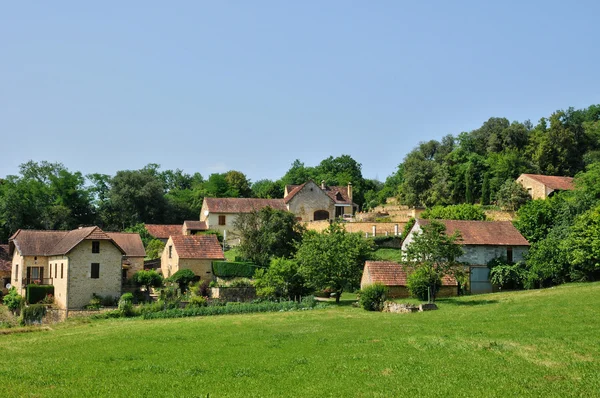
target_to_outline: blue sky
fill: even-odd
[[[18,165],[29,160],[60,161],[72,171],[114,173],[118,170],[140,168],[149,163],[159,163],[163,169],[179,169],[204,175],[235,169],[246,173],[251,180],[280,178],[296,158],[311,166],[331,155],[348,154],[362,164],[364,177],[384,180],[418,142],[475,129],[491,116],[534,122],[558,109],[586,107],[600,102],[599,1],[489,1],[376,1],[278,1],[74,2],[53,2],[3,2],[0,7],[0,128],[2,152],[0,176],[18,173]]]

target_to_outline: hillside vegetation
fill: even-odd
[[[600,323],[600,283],[562,285],[556,288],[465,297],[439,301],[440,311],[404,315],[367,312],[347,305],[333,306],[329,309],[316,311],[144,321],[127,319],[63,324],[50,331],[0,336],[0,349],[4,354],[4,363],[0,370],[0,380],[4,396],[205,396],[217,397],[346,396],[370,397],[411,396],[591,396],[600,391],[600,345],[597,340]]]

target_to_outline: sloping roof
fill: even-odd
[[[210,212],[217,213],[249,213],[256,210],[259,210],[265,207],[270,207],[277,210],[287,211],[287,208],[283,199],[268,199],[246,198],[204,198],[204,202]]]
[[[152,237],[159,239],[167,239],[171,236],[178,235],[183,235],[182,225],[172,225],[150,224],[145,224],[146,229]]]
[[[143,243],[138,233],[127,233],[107,232],[107,235],[113,240],[125,251],[125,255],[129,257],[145,257],[146,253],[144,248]]]
[[[367,272],[372,283],[380,283],[386,286],[406,286],[407,282],[407,273],[399,263],[387,261],[367,261],[365,264],[364,272]],[[458,286],[456,279],[446,274],[442,279],[442,286]]]
[[[284,202],[287,203],[297,195],[309,182],[313,182],[318,187],[326,194],[337,204],[345,204],[350,205],[350,201],[348,193],[348,186],[325,186],[325,190],[324,188],[310,180],[302,185],[287,185],[286,187],[288,190],[288,195],[284,198]]]
[[[445,225],[447,234],[452,235],[455,231],[459,231],[461,235],[460,243],[467,245],[483,245],[506,246],[529,246],[529,243],[514,226],[511,221],[475,221],[453,220],[436,220],[418,219],[419,225],[426,225],[433,221],[438,221]]]
[[[208,229],[206,223],[203,221],[185,220],[183,226],[188,230],[206,230]]]
[[[94,226],[76,229],[69,231],[62,231],[18,230],[10,239],[23,256],[39,256],[62,255],[68,253],[83,240],[110,240],[121,252],[125,253],[123,249],[103,231],[99,227]]]
[[[554,190],[574,190],[573,177],[555,176],[551,176],[531,174],[522,174],[522,176],[526,176],[545,185],[547,187]]]
[[[171,239],[175,248],[179,258],[190,259],[213,259],[215,260],[224,259],[223,251],[216,236],[217,235],[183,235],[171,236]]]
[[[0,245],[0,272],[10,272],[12,267],[12,264],[11,259],[9,253],[9,245]]]

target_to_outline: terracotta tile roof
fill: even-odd
[[[208,259],[221,260],[225,258],[221,247],[216,235],[184,235],[170,236],[179,258],[190,259]]]
[[[309,181],[305,183],[300,185],[290,185],[286,186],[287,191],[288,195],[285,196],[284,201],[286,204],[299,192],[305,187],[308,182],[312,182],[313,181]]]
[[[288,195],[283,199],[286,204],[292,199],[310,182],[312,182],[320,188],[326,194],[337,204],[350,204],[348,193],[348,186],[325,186],[325,190],[324,188],[310,180],[302,185],[290,185],[286,186],[288,190]]]
[[[183,222],[184,228],[188,230],[199,230],[203,231],[208,229],[206,224],[204,221],[200,221],[188,220]]]
[[[543,184],[547,187],[554,190],[574,190],[575,188],[572,177],[556,176],[551,176],[531,174],[522,174],[522,176],[526,176]]]
[[[123,249],[104,232],[98,227],[92,226],[69,231],[57,231],[51,230],[47,231],[33,230],[19,230],[9,239],[23,256],[46,256],[67,254],[69,252],[83,240],[108,240],[114,243],[119,250],[124,253]]]
[[[0,245],[0,272],[10,272],[12,268],[12,263],[11,258],[9,254],[9,245]]]
[[[149,224],[145,224],[145,226],[150,235],[157,239],[167,239],[171,236],[178,235],[183,235],[182,225],[171,225]]]
[[[434,220],[444,224],[448,235],[452,235],[455,231],[459,231],[461,235],[461,243],[465,245],[483,245],[506,246],[529,246],[529,243],[514,226],[511,221],[474,221],[452,220]],[[433,220],[419,219],[417,224],[422,225],[428,224]]]
[[[386,286],[406,286],[407,280],[407,273],[399,263],[387,261],[367,261],[365,264],[364,272],[367,272],[372,283],[380,283]],[[456,280],[451,276],[447,275],[442,278],[442,286],[457,286],[458,284]]]
[[[146,253],[144,248],[143,243],[138,233],[129,233],[107,232],[107,235],[121,247],[125,251],[125,255],[129,257],[145,257]]]
[[[287,211],[287,208],[283,199],[267,199],[245,198],[204,198],[207,208],[210,212],[217,213],[249,213],[255,210],[259,210],[265,207],[270,207],[277,210]]]

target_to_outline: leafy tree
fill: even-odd
[[[300,266],[300,272],[306,279],[310,287],[321,290],[328,288],[336,293],[336,302],[338,302],[342,293],[345,289],[358,287],[365,260],[369,258],[373,249],[372,242],[363,238],[360,234],[347,233],[343,226],[337,223],[333,223],[322,233],[311,231],[306,232],[295,256]]]
[[[225,174],[214,173],[209,176],[208,180],[203,184],[204,197],[239,197],[239,191],[234,187],[230,185],[227,179]]]
[[[303,228],[296,219],[294,214],[286,211],[276,210],[269,207],[263,209],[244,214],[240,214],[236,219],[234,226],[240,239],[240,244],[237,248],[243,257],[259,265],[268,265],[272,257],[281,257],[288,258],[292,257],[296,249],[296,245],[302,238]]]
[[[224,174],[225,180],[227,183],[236,194],[232,196],[247,198],[252,197],[252,191],[250,187],[250,183],[246,176],[240,171],[231,170]]]
[[[154,240],[154,238],[148,231],[143,223],[139,223],[125,229],[124,231],[126,232],[135,233],[139,234],[142,241],[143,245],[147,248],[150,242]]]
[[[531,243],[537,242],[545,238],[554,226],[554,221],[556,214],[556,210],[552,207],[553,201],[549,200],[538,199],[529,201],[518,210],[515,226],[527,240]]]
[[[148,244],[146,247],[146,258],[151,259],[156,259],[161,257],[164,249],[165,245],[161,240],[157,239],[152,239]]]
[[[597,206],[576,218],[574,225],[570,229],[568,237],[563,241],[562,246],[570,265],[570,279],[575,281],[582,280],[597,280],[600,276],[600,205]]]
[[[257,198],[274,199],[279,198],[283,198],[284,194],[283,188],[280,183],[271,181],[272,180],[265,179],[259,180],[252,184],[252,190],[253,196]]]
[[[161,287],[163,283],[163,279],[161,275],[157,272],[153,270],[143,270],[135,273],[132,278],[135,283],[139,286],[143,286],[145,288],[146,300],[150,302],[150,291],[152,287]]]
[[[300,273],[298,264],[294,259],[278,258],[272,258],[269,269],[259,269],[254,276],[258,297],[276,298],[299,299],[309,293],[304,278]]]
[[[379,283],[377,283],[367,286],[360,291],[359,296],[359,305],[364,309],[368,311],[381,311],[383,310],[387,292],[387,287]]]
[[[432,300],[435,300],[436,284],[435,282],[436,278],[441,278],[445,275],[451,275],[458,279],[462,276],[462,264],[457,260],[463,253],[461,246],[456,242],[460,239],[460,235],[457,231],[452,235],[447,235],[445,226],[441,223],[436,221],[432,221],[425,225],[421,226],[422,231],[414,235],[413,240],[406,250],[405,257],[406,267],[410,269],[414,272],[418,270],[430,280],[430,287],[432,294]]]
[[[436,296],[442,285],[442,280],[439,274],[430,272],[426,267],[420,267],[410,273],[407,279],[407,287],[412,297],[417,298],[422,301],[430,300],[431,298]]]
[[[283,186],[288,185],[300,185],[304,183],[310,179],[314,179],[315,175],[314,168],[307,167],[297,158],[292,164],[290,168],[282,178],[281,183]]]
[[[464,204],[458,204],[460,205],[439,206],[435,206],[421,213],[421,217],[427,219],[436,219],[459,220],[485,220],[486,216],[482,207],[478,205]]]
[[[514,211],[518,210],[521,206],[528,202],[531,198],[528,193],[522,185],[517,182],[513,180],[507,180],[500,188],[497,194],[497,202],[500,207],[504,210],[509,210]]]
[[[172,282],[178,284],[182,294],[185,293],[190,283],[198,279],[200,279],[191,270],[187,269],[180,269],[168,278],[167,277],[167,281]]]

